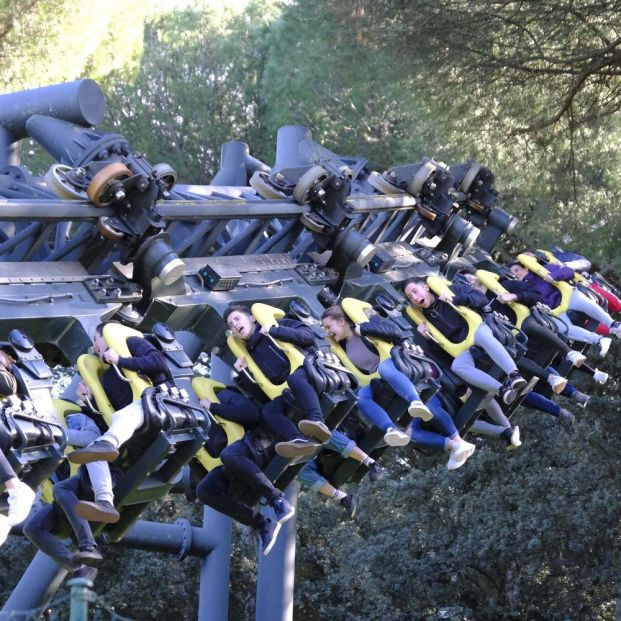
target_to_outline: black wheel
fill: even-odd
[[[169,164],[165,163],[159,163],[153,166],[153,170],[159,178],[161,178],[166,188],[168,192],[173,188],[177,181],[177,173]]]
[[[278,199],[287,198],[287,196],[282,192],[273,187],[273,186],[268,180],[269,174],[263,171],[257,171],[254,172],[249,181],[249,185],[253,188],[258,195],[266,199]]]
[[[313,188],[319,183],[328,177],[328,173],[322,166],[316,165],[305,172],[298,181],[293,191],[293,197],[298,203],[303,205],[308,203],[310,200],[310,194]]]
[[[124,233],[113,227],[110,223],[110,218],[102,216],[103,217],[98,218],[96,226],[97,231],[104,237],[110,240],[114,241],[118,241],[124,237]]]
[[[47,189],[52,192],[61,199],[74,200],[86,200],[88,197],[86,192],[82,189],[73,185],[66,175],[74,170],[70,166],[57,163],[51,166],[44,177]]]
[[[300,216],[300,222],[308,229],[314,232],[319,233],[325,233],[326,225],[322,223],[312,214],[308,213],[305,213]]]

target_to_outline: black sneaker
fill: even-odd
[[[275,543],[281,526],[280,522],[275,522],[268,518],[263,518],[262,522],[258,530],[258,533],[262,548],[263,555],[268,555]]]
[[[68,460],[72,463],[81,464],[85,464],[97,461],[106,461],[111,462],[117,459],[119,455],[119,451],[109,442],[105,440],[98,440],[84,448],[75,450],[67,456]]]
[[[371,482],[375,482],[380,480],[384,478],[385,473],[382,467],[376,462],[375,462],[368,467],[368,476]]]
[[[79,501],[75,506],[75,511],[78,516],[89,521],[107,523],[114,523],[118,522],[120,518],[119,514],[112,504],[107,501],[89,502],[91,501]]]
[[[508,384],[511,389],[518,391],[522,389],[527,386],[527,381],[516,371],[509,374],[508,380]]]
[[[518,391],[513,389],[508,386],[503,386],[500,391],[500,396],[502,400],[505,404],[509,405],[515,401],[518,395]]]
[[[352,519],[355,517],[357,510],[359,498],[358,494],[349,494],[339,500],[341,505],[345,510],[350,518]]]
[[[290,459],[301,457],[313,457],[317,449],[321,447],[321,444],[313,442],[303,438],[296,438],[284,442],[280,442],[275,445],[275,450],[277,454],[285,458]]]
[[[92,566],[98,564],[103,558],[99,552],[96,546],[88,546],[79,549],[73,556],[73,561],[75,564]]]
[[[298,422],[298,430],[305,435],[311,437],[318,439],[320,442],[325,443],[329,441],[331,437],[331,432],[324,422],[320,420],[305,419]]]
[[[511,437],[513,432],[513,428],[511,427],[507,427],[509,428],[506,428],[500,433],[500,437],[504,439],[508,447],[509,446],[511,445]]]
[[[295,515],[295,508],[289,503],[283,495],[282,495],[273,500],[271,504],[274,510],[278,523],[283,524]]]

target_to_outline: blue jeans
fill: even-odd
[[[425,424],[436,429],[438,431],[430,431],[423,428],[423,421],[417,418],[412,420],[411,429],[411,440],[423,448],[436,449],[444,450],[449,439],[457,435],[458,432],[450,415],[442,406],[438,397],[435,395],[426,403],[433,415],[433,419]]]
[[[560,413],[561,407],[557,404],[549,399],[538,393],[530,391],[523,399],[522,404],[530,408],[558,417]]]
[[[328,481],[319,473],[316,460],[314,459],[305,464],[297,477],[301,484],[316,492],[321,487]],[[356,443],[341,432],[333,430],[331,440],[323,447],[338,453],[345,458],[349,457],[356,445]]]
[[[395,365],[391,359],[386,359],[378,366],[378,372],[382,378],[388,383],[395,393],[409,403],[420,398],[416,388],[408,377],[396,369]],[[393,428],[395,424],[390,418],[384,409],[377,404],[373,399],[373,392],[370,385],[359,388],[358,395],[358,408],[363,417],[374,426],[386,432],[389,428]]]
[[[389,358],[380,363],[377,370],[381,378],[387,382],[396,394],[409,403],[412,401],[420,399],[418,392],[410,379],[396,368],[391,358]]]

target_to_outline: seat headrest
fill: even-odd
[[[167,343],[175,342],[175,332],[168,326],[161,322],[159,322],[153,325],[152,330],[153,334],[159,339]]]
[[[19,329],[14,329],[9,332],[8,338],[10,343],[15,349],[20,350],[26,352],[31,351],[34,347],[34,342],[31,337],[21,330]]]

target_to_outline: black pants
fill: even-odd
[[[259,525],[259,519],[256,512],[249,506],[236,499],[231,492],[232,481],[236,478],[270,501],[278,497],[281,493],[271,482],[262,470],[268,461],[268,457],[253,448],[246,438],[235,442],[227,447],[220,456],[224,467],[219,467],[210,472],[199,484],[196,491],[198,499],[203,503],[243,524],[255,527]]]
[[[218,393],[219,404],[213,404],[212,412],[221,417],[238,423],[245,427],[254,427],[260,422],[260,411],[258,406],[252,401],[235,390],[227,388]]]
[[[7,458],[1,451],[0,453],[0,482],[5,483],[9,480],[17,477]]]
[[[23,530],[24,534],[34,545],[64,568],[70,570],[76,567],[72,559],[73,554],[69,541],[62,541],[52,533],[62,521],[62,511],[66,516],[73,530],[75,540],[79,548],[86,546],[95,546],[95,541],[88,521],[81,518],[76,514],[74,508],[79,499],[93,500],[92,489],[86,484],[84,479],[78,475],[55,484],[53,489],[55,501],[52,505],[39,504],[38,510],[32,513],[24,525]]]
[[[304,410],[309,420],[318,420],[323,422],[323,417],[320,404],[319,397],[309,380],[304,368],[300,367],[288,377],[287,382],[298,404]]]
[[[281,493],[271,482],[263,471],[269,459],[266,454],[253,448],[250,440],[246,437],[225,448],[219,457],[227,470],[240,480],[269,501],[278,497]]]
[[[529,351],[534,351],[539,346],[547,346],[553,349],[561,352],[566,356],[571,350],[568,344],[556,334],[544,326],[540,325],[532,316],[526,318],[523,323],[521,328],[529,338]],[[586,363],[583,363],[577,370],[590,376],[593,376],[595,369]],[[531,344],[531,339],[536,342]]]
[[[249,506],[240,502],[231,495],[230,490],[231,481],[230,476],[223,466],[219,466],[207,474],[197,487],[196,492],[198,499],[204,504],[229,517],[242,524],[256,528],[259,524],[258,514]]]
[[[296,425],[286,414],[288,407],[284,397],[280,396],[264,405],[261,413],[262,421],[271,431],[278,441],[288,441],[297,438],[306,439],[304,435],[300,433]]]
[[[550,374],[547,370],[542,367],[529,358],[523,356],[516,364],[519,371],[527,375],[537,377],[546,382]]]
[[[549,329],[539,323],[530,315],[523,322],[521,328],[523,332],[527,335],[530,343],[531,340],[536,342],[536,346],[546,346],[561,352],[566,355],[571,349],[565,341]]]

